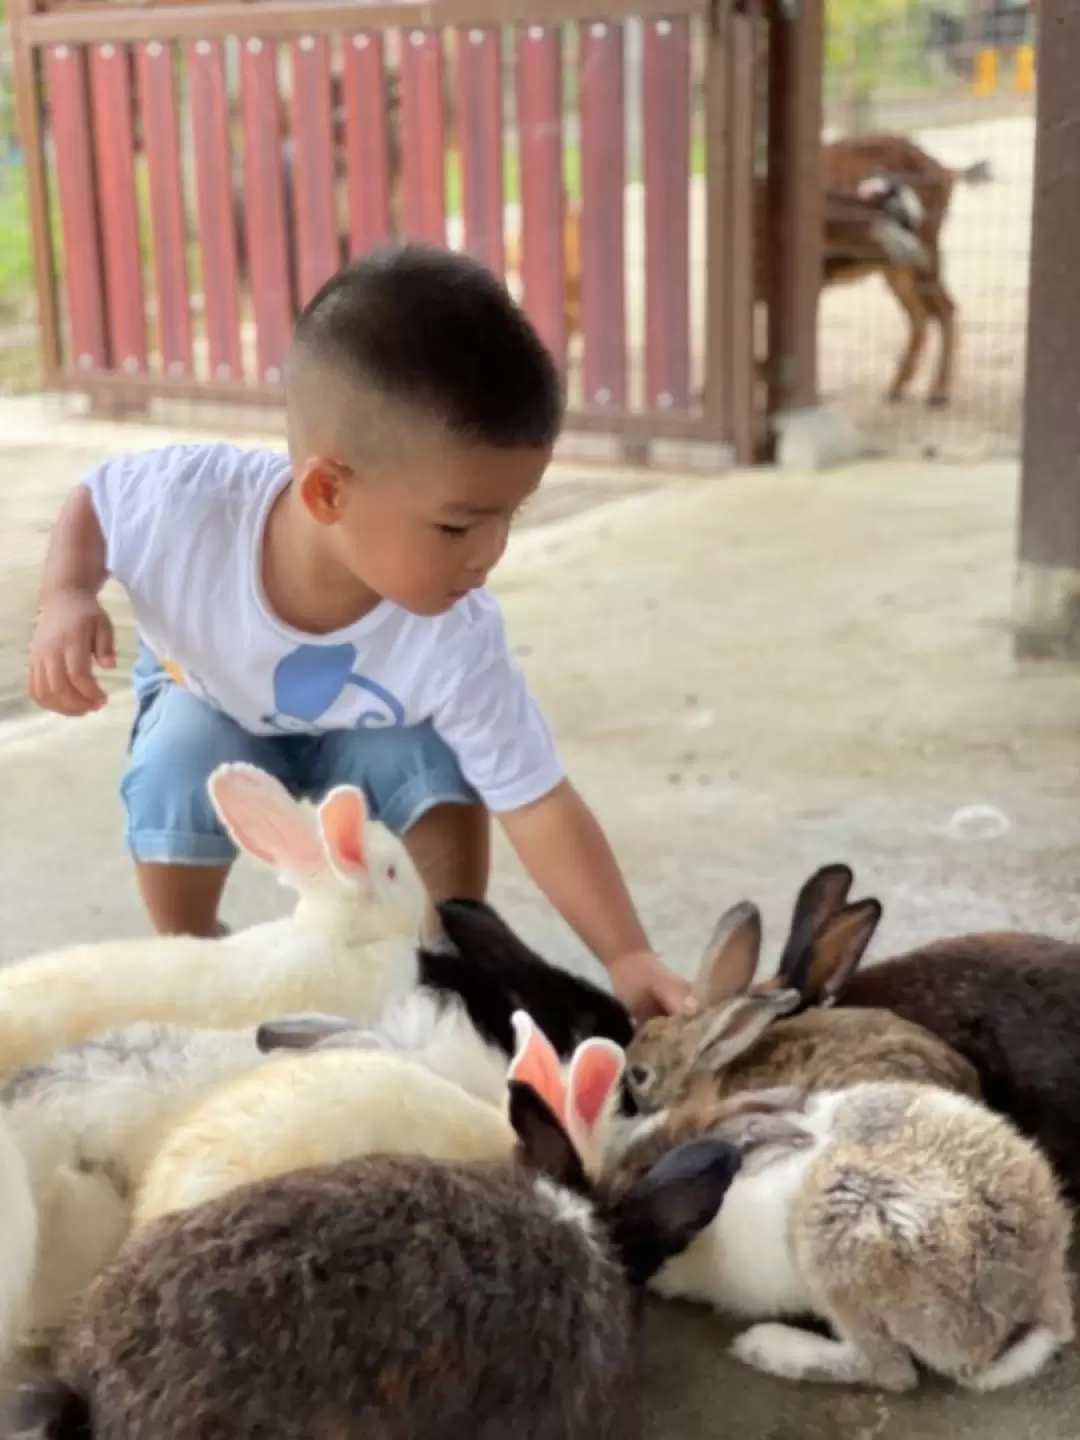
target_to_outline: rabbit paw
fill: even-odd
[[[766,1323],[753,1326],[736,1338],[730,1350],[735,1357],[763,1373],[795,1381],[853,1384],[870,1384],[896,1392],[912,1388],[917,1382],[917,1374],[910,1358],[902,1351],[892,1358],[896,1362],[875,1371],[868,1358],[849,1342],[823,1337],[793,1326],[775,1323]]]

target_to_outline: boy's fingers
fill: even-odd
[[[99,619],[96,626],[93,645],[93,654],[98,664],[104,668],[115,668],[116,662],[114,629],[111,622],[107,616],[103,614]]]
[[[106,699],[104,693],[93,676],[91,668],[92,655],[90,650],[81,645],[69,644],[64,653],[65,667],[71,690],[91,705],[98,705]]]

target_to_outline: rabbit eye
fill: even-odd
[[[652,1067],[640,1063],[632,1065],[629,1069],[629,1077],[632,1084],[640,1093],[652,1087],[655,1079],[655,1073]]]
[[[391,863],[386,867],[386,875],[388,880],[392,882],[396,880],[397,876],[397,868],[395,864]]]

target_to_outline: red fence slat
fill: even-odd
[[[462,191],[465,250],[500,275],[505,269],[501,33],[496,29],[471,28],[459,34],[458,125],[461,145]]]
[[[133,101],[129,57],[126,48],[110,42],[92,47],[90,55],[90,83],[107,307],[113,366],[128,374],[143,372],[147,369],[147,342],[144,292],[134,166]]]
[[[377,32],[363,31],[344,38],[344,59],[345,145],[348,200],[350,254],[357,256],[390,239],[389,131],[383,36]]]
[[[138,80],[148,175],[152,254],[158,314],[158,337],[164,371],[168,376],[191,376],[193,368],[189,281],[186,250],[187,238],[180,160],[180,133],[172,48],[156,40],[138,47]]]
[[[241,68],[244,157],[243,232],[256,326],[256,360],[259,378],[271,386],[280,382],[292,327],[294,288],[285,195],[280,98],[278,90],[278,51],[274,42],[254,36],[243,43]]]
[[[72,356],[77,370],[108,367],[109,357],[95,187],[85,51],[60,44],[45,50],[44,64],[52,128],[64,250],[63,270],[68,303]]]
[[[411,28],[402,33],[401,84],[401,104],[402,226],[406,236],[439,244],[445,243],[446,182],[445,177],[445,129],[440,32]]]
[[[563,176],[563,115],[561,37],[558,28],[534,24],[521,28],[518,35],[516,100],[521,178],[520,254],[524,305],[537,329],[561,365],[565,363],[567,346],[565,253],[564,242],[565,206]]]
[[[199,40],[189,46],[189,77],[195,164],[199,243],[203,259],[202,278],[212,381],[240,381],[243,377],[239,307],[236,238],[232,196],[229,118],[223,50],[219,41]]]
[[[595,21],[581,25],[580,86],[582,179],[582,303],[584,338],[583,381],[586,404],[622,408],[626,405],[625,241],[624,237],[625,159],[624,38],[622,24]]]
[[[690,151],[690,45],[687,21],[662,19],[645,23],[643,67],[643,121],[645,204],[645,360],[647,405],[659,408],[686,407],[690,400],[689,261]]]
[[[342,264],[342,249],[336,214],[334,121],[330,73],[330,42],[326,36],[304,35],[293,46],[293,191],[299,274],[299,299],[301,306]]]

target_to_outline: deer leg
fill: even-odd
[[[909,340],[888,393],[888,400],[894,403],[901,400],[917,369],[925,346],[928,326],[927,313],[913,272],[906,268],[890,267],[883,271],[883,278],[907,317],[909,324]]]
[[[941,333],[940,353],[934,380],[928,399],[928,405],[937,408],[944,407],[950,403],[957,342],[956,305],[939,276],[924,278],[920,285],[920,294],[926,308],[937,322]]]

